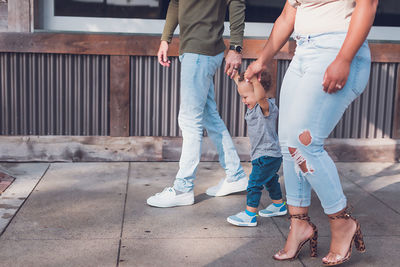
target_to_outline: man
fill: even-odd
[[[245,9],[245,0],[171,0],[169,5],[164,29],[158,54],[159,63],[165,67],[169,67],[171,62],[167,58],[168,49],[173,33],[179,22],[180,30],[181,91],[181,102],[178,120],[183,136],[183,144],[179,167],[173,187],[167,187],[161,192],[147,199],[147,204],[157,207],[170,207],[186,205],[190,205],[194,203],[193,183],[201,155],[201,146],[204,127],[207,131],[209,136],[218,150],[220,163],[226,172],[226,176],[217,185],[207,189],[206,193],[211,196],[222,196],[246,190],[248,179],[242,167],[231,137],[217,110],[215,100],[213,79],[216,72],[222,63],[225,47],[222,36],[224,29],[224,19],[228,7],[231,33],[230,49],[226,57],[225,73],[232,78],[237,72],[241,64],[242,57],[241,50],[243,40]]]

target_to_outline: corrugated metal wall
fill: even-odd
[[[179,136],[179,130],[177,122],[179,103],[179,66],[177,58],[172,58],[172,68],[162,68],[157,62],[157,57],[131,57],[131,119],[131,128],[130,135],[135,136]],[[393,130],[394,98],[396,87],[398,63],[372,63],[371,76],[366,90],[349,108],[330,136],[336,138],[391,138]],[[222,65],[215,77],[216,100],[221,116],[225,122],[232,136],[246,136],[246,127],[244,119],[245,108],[240,99],[231,80],[224,74]],[[277,102],[279,102],[279,91],[283,78],[290,61],[283,60],[278,63],[277,87],[278,85]],[[244,60],[243,71],[252,60]]]
[[[6,53],[0,53],[0,135],[109,135],[109,56],[69,55],[39,54]]]
[[[171,58],[172,63],[170,68],[162,68],[155,57],[136,56],[131,58],[130,110],[130,136],[179,136],[179,129],[177,119],[180,100],[179,97],[180,79],[179,81],[180,65],[177,57]]]
[[[36,54],[14,53],[0,53],[0,135],[109,135],[109,56]],[[130,67],[131,78],[130,91],[130,136],[180,136],[177,119],[179,107],[179,79],[180,65],[177,58],[172,58],[172,68],[162,68],[155,57],[132,56]],[[330,137],[338,138],[391,138],[393,130],[394,98],[399,64],[373,63],[368,87],[361,97],[356,100],[346,112]],[[246,136],[246,127],[244,119],[245,109],[232,81],[224,74],[222,65],[215,76],[216,100],[221,116],[233,136]],[[279,88],[290,61],[279,61],[277,83]],[[245,60],[242,69],[246,69],[251,60]]]

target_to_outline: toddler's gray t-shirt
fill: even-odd
[[[269,105],[269,116],[264,116],[261,108],[258,103],[252,109],[248,109],[246,113],[245,118],[248,128],[248,135],[250,140],[251,148],[251,159],[253,160],[263,156],[278,157],[282,156],[279,144],[279,141],[277,133],[277,126],[278,108],[275,103],[275,99],[268,99]]]

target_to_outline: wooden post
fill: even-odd
[[[271,87],[270,95],[267,97],[271,97],[276,98],[277,92],[278,91],[277,84],[278,66],[278,61],[279,60],[275,59],[271,61],[271,62],[267,67],[267,71],[270,73],[271,77],[271,82],[270,89]]]
[[[130,119],[129,104],[130,70],[130,56],[110,56],[110,136],[118,136],[122,137],[129,136],[129,123]]]
[[[8,32],[31,32],[31,27],[32,23],[31,12],[32,5],[31,0],[14,0],[8,2]]]
[[[8,25],[8,18],[7,20],[8,14],[8,6],[7,2],[0,0],[0,32],[7,31]]]
[[[396,139],[400,139],[400,67],[398,67],[397,78],[397,86],[395,94],[395,99],[394,114],[393,133],[393,138]]]

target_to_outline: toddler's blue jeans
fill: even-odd
[[[271,199],[276,200],[282,199],[282,194],[279,181],[279,175],[276,173],[279,171],[282,161],[282,157],[275,157],[263,156],[252,161],[252,171],[250,175],[247,190],[247,205],[251,207],[258,208],[263,188],[265,187],[268,192]]]

